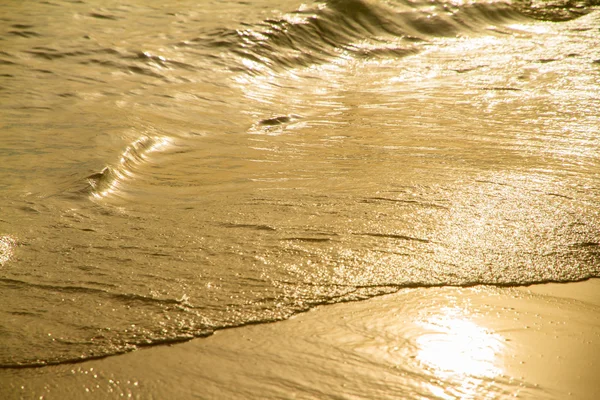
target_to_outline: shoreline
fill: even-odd
[[[553,283],[511,288],[480,286],[465,288],[452,287],[409,289],[363,301],[322,306],[284,321],[221,330],[209,337],[171,345],[144,348],[130,353],[74,364],[0,371],[0,391],[9,399],[43,399],[168,398],[248,398],[477,398],[594,398],[599,385],[595,373],[600,365],[600,278],[574,283]]]

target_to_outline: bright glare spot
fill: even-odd
[[[168,146],[171,142],[167,137],[155,137],[155,143],[150,147],[148,151],[159,151],[163,149]]]
[[[512,24],[507,27],[518,31],[522,31],[530,33],[541,34],[550,33],[551,31],[549,27],[545,25],[539,24],[532,25],[518,24]]]
[[[312,19],[316,19],[318,15],[314,14],[299,13],[295,13],[293,14],[287,14],[283,16],[284,20],[292,25],[309,24]]]
[[[5,263],[12,257],[13,253],[13,248],[15,247],[16,243],[14,239],[8,236],[0,236],[0,267]]]
[[[420,336],[417,340],[418,350],[417,359],[430,368],[434,369],[438,375],[450,378],[454,376],[467,376],[492,378],[501,374],[502,370],[496,366],[497,355],[502,351],[503,341],[501,336],[491,332],[460,315],[460,310],[454,309],[445,309],[443,313],[432,317],[423,323],[424,327],[431,333]]]
[[[260,71],[264,69],[263,65],[257,62],[251,60],[247,58],[242,58],[241,60],[243,65],[249,70],[254,71]]]

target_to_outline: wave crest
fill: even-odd
[[[86,180],[89,185],[87,189],[92,197],[100,199],[105,197],[115,192],[120,184],[126,180],[135,177],[135,170],[137,166],[145,161],[148,153],[159,150],[170,142],[166,137],[152,136],[142,136],[127,147],[122,153],[118,164],[111,166],[107,166],[101,171],[88,176]]]
[[[220,29],[209,33],[204,37],[179,44],[183,46],[218,48],[224,49],[239,59],[241,65],[237,68],[250,73],[260,73],[324,63],[340,56],[360,57],[403,57],[419,51],[416,45],[440,37],[451,37],[489,31],[489,26],[522,20],[526,18],[518,8],[503,2],[472,3],[460,5],[455,3],[439,1],[410,1],[404,0],[384,3],[361,0],[329,0],[310,6],[304,6],[293,12],[236,30]]]

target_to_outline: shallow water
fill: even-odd
[[[0,385],[7,399],[103,399],[114,398],[151,399],[341,399],[557,399],[571,398],[595,400],[597,396],[597,371],[600,364],[600,279],[584,282],[565,284],[545,284],[514,288],[501,288],[490,286],[401,289],[396,293],[360,302],[322,306],[279,323],[255,325],[221,331],[210,337],[170,346],[159,346],[99,360],[37,368],[0,369]]]
[[[576,281],[600,275],[600,157],[600,54],[599,13],[594,8],[536,12],[503,3],[458,3],[391,1],[329,1],[302,5],[297,2],[179,2],[166,6],[147,0],[125,4],[101,1],[21,2],[2,6],[0,41],[0,297],[0,367],[38,366],[115,354],[139,347],[208,335],[216,329],[285,318],[319,304],[361,299],[407,287],[486,284],[519,285],[550,281]],[[589,10],[580,18],[556,23],[533,18],[564,19]]]

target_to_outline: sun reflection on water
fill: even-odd
[[[10,260],[13,255],[13,249],[16,245],[16,241],[9,236],[0,236],[0,266],[4,265],[4,264]]]
[[[454,398],[457,394],[462,398],[474,398],[482,395],[481,387],[503,373],[500,357],[504,347],[504,338],[500,335],[489,330],[477,324],[464,315],[464,311],[458,308],[448,307],[431,316],[420,324],[427,332],[416,339],[417,349],[416,360],[432,371],[435,376],[448,383],[452,384],[453,390],[444,390],[436,385],[430,389],[435,389],[437,395],[443,398]]]

